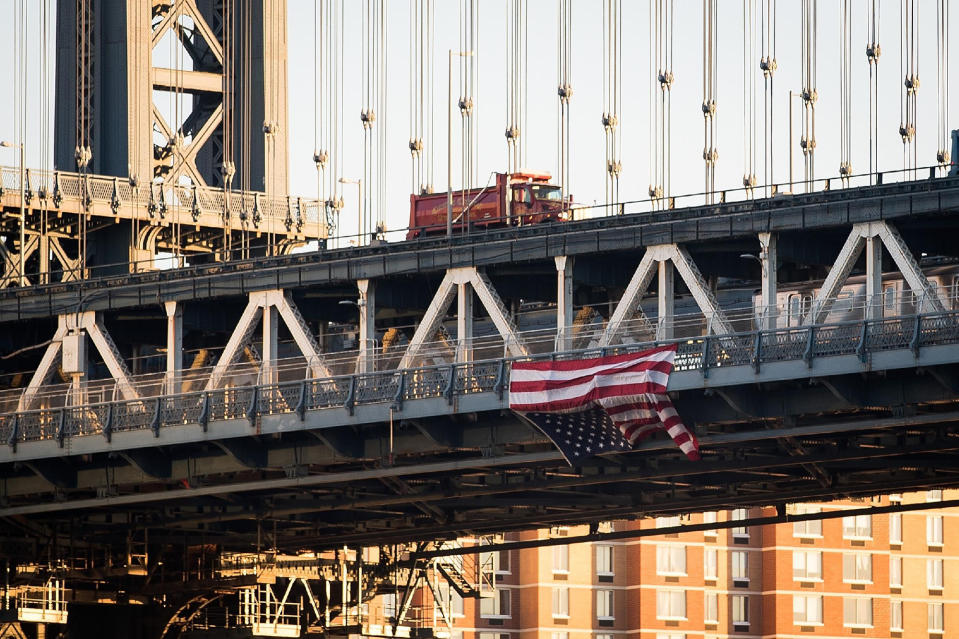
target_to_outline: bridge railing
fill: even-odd
[[[915,295],[909,291],[895,291],[870,301],[865,295],[849,293],[833,299],[826,323],[836,324],[839,318],[855,321],[868,317],[911,317],[920,305]],[[120,399],[118,381],[111,379],[88,379],[77,390],[69,383],[46,383],[34,396],[30,407],[57,408],[66,407],[82,396],[84,404],[102,404]],[[151,398],[170,393],[171,387],[185,393],[204,391],[214,366],[182,369],[172,382],[163,372],[149,372],[131,376],[132,385],[141,398]],[[775,334],[774,343],[763,344],[762,358],[770,351],[801,348],[792,337],[802,331],[803,310],[808,312],[811,300],[807,300],[794,309],[789,302],[776,306],[777,322],[781,330]],[[471,339],[472,359],[477,362],[497,360],[507,355],[507,345],[492,326],[478,322],[473,330],[487,332]],[[240,388],[263,384],[262,369],[252,349],[231,366],[222,381],[222,386]],[[662,341],[666,327],[659,324],[653,308],[648,315],[638,315],[623,323],[624,341],[644,343]],[[710,332],[711,319],[698,312],[675,314],[668,327],[677,341],[698,340]],[[302,355],[277,360],[272,368],[272,380],[279,383],[294,383],[310,378],[310,364]],[[738,333],[747,334],[762,326],[767,309],[743,306],[724,309],[725,319]],[[531,355],[551,355],[556,350],[557,334],[553,326],[522,331],[518,335]],[[597,312],[591,319],[569,329],[574,349],[585,349],[599,342],[607,325]],[[457,340],[449,335],[423,345],[420,360],[424,365],[442,365],[454,359]],[[396,368],[409,344],[404,338],[387,346],[378,342],[372,347],[374,371],[388,371]],[[351,376],[355,370],[358,352],[355,348],[324,354],[324,364],[336,378]],[[518,312],[517,321],[533,327],[553,317],[553,309]],[[0,413],[14,412],[20,407],[21,389],[0,391]],[[939,287],[938,293],[948,309],[959,310],[955,286]],[[148,362],[128,360],[129,369],[143,368]],[[822,345],[815,355],[826,354],[830,346]],[[356,390],[361,396],[368,392],[361,384]],[[152,362],[160,361],[160,356],[153,355]],[[729,344],[733,338],[726,337],[723,344]]]
[[[158,183],[134,185],[126,178],[29,169],[25,173],[25,197],[30,206],[77,211],[93,210],[101,214],[124,214],[133,208],[138,219],[159,221],[162,217],[189,224],[203,216],[202,223],[242,230],[280,229],[306,239],[324,239],[328,248],[362,247],[374,243],[372,234],[335,233],[328,223],[325,203],[317,199],[286,196],[268,196],[262,193]],[[788,197],[840,191],[850,189],[945,177],[950,169],[949,165],[924,167],[821,178],[814,180],[727,189],[712,193],[700,192],[595,205],[573,204],[569,212],[570,219],[582,220],[624,215],[639,215],[637,222],[658,222],[691,216],[718,214],[720,206],[763,200],[786,202]],[[122,270],[133,272],[153,271],[158,268],[209,272],[209,264],[189,264],[189,256],[160,263],[151,255],[145,261],[103,264],[81,270],[51,271],[45,281],[95,280]],[[6,191],[21,192],[20,173],[17,167],[0,167],[0,196]],[[407,228],[376,232],[376,241],[398,242],[406,238]],[[228,254],[221,251],[219,259],[234,263],[253,263],[242,248]],[[473,228],[462,233],[481,235],[487,230]]]
[[[175,211],[183,222],[190,218],[194,223],[203,215],[216,216],[225,225],[254,230],[268,222],[272,228],[284,227],[289,231],[302,233],[311,238],[327,238],[328,232],[323,203],[316,199],[269,195],[265,193],[171,184],[160,182],[133,184],[129,179],[109,176],[29,169],[24,172],[24,182],[21,186],[19,167],[0,167],[0,193],[24,189],[25,199],[30,206],[79,211],[99,207],[100,211],[116,214],[133,208],[133,217],[144,220],[169,218]]]
[[[152,430],[155,435],[171,426],[197,424],[205,428],[210,422],[224,420],[248,420],[252,425],[263,415],[296,414],[303,418],[308,410],[346,409],[352,412],[357,406],[387,404],[400,412],[405,402],[433,398],[453,403],[456,398],[475,393],[495,393],[504,398],[508,392],[511,358],[487,360],[335,377],[217,389],[124,401],[96,402],[87,405],[40,409],[0,415],[0,441],[14,447],[21,442],[57,440],[62,444],[66,438],[99,434],[109,439],[117,431]],[[687,338],[677,340],[626,344],[549,354],[550,359],[564,359],[634,352],[667,343],[677,343],[674,371],[700,371],[707,376],[711,370],[739,366],[753,366],[757,372],[768,363],[806,360],[807,365],[820,358],[855,355],[865,363],[875,353],[893,350],[911,350],[917,354],[923,347],[959,344],[959,312],[902,316],[842,323]]]

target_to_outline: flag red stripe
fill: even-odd
[[[600,357],[596,358],[572,360],[519,361],[512,364],[512,371],[524,370],[547,371],[572,371],[599,366],[616,364],[634,359],[647,358],[656,353],[668,351],[676,351],[678,345],[672,344],[637,353],[633,353]]]

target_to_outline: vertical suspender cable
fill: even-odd
[[[903,79],[903,89],[901,103],[901,116],[900,133],[903,143],[903,168],[908,171],[911,178],[915,179],[916,160],[916,121],[917,93],[919,86],[919,49],[918,45],[919,29],[918,23],[919,15],[919,5],[917,0],[902,0],[901,9],[902,26],[900,34],[901,52],[901,64]]]
[[[772,195],[771,186],[774,181],[774,107],[774,74],[778,66],[776,55],[776,0],[762,0],[761,9],[761,49],[760,68],[763,74],[764,82],[764,177],[765,193],[767,197]]]
[[[558,0],[559,5],[558,52],[557,60],[558,64],[557,80],[558,108],[558,134],[557,138],[558,154],[558,181],[561,187],[561,191],[564,195],[564,201],[568,201],[568,195],[571,189],[570,182],[570,102],[573,92],[571,77],[572,13],[571,0]]]
[[[755,140],[756,116],[755,112],[756,98],[756,86],[753,62],[755,55],[755,37],[754,32],[755,0],[743,0],[743,119],[744,173],[742,182],[748,197],[752,197],[756,186],[755,163]]]
[[[878,168],[878,63],[881,52],[879,41],[880,7],[879,0],[867,0],[868,24],[868,38],[866,46],[866,55],[869,68],[869,162],[870,184],[874,183],[874,176]]]
[[[604,0],[604,110],[602,123],[604,127],[606,142],[606,202],[608,206],[619,201],[619,179],[622,169],[620,154],[621,150],[621,129],[620,125],[621,103],[621,14],[622,4],[621,0]]]
[[[839,173],[842,183],[847,186],[852,172],[851,158],[852,154],[851,133],[851,103],[852,99],[851,84],[851,33],[852,13],[851,0],[841,0],[839,7],[840,35],[840,136],[840,160]]]
[[[800,142],[804,157],[804,176],[805,186],[807,193],[812,187],[812,183],[815,178],[814,155],[816,145],[815,132],[815,105],[818,99],[818,93],[816,87],[816,58],[817,20],[818,0],[802,0],[802,37],[801,42],[803,119],[802,136]]]
[[[669,200],[671,184],[671,87],[675,79],[672,69],[673,41],[673,0],[653,0],[651,6],[654,55],[653,66],[653,89],[654,95],[658,90],[658,100],[654,99],[654,107],[653,111],[655,139],[654,145],[655,153],[652,184],[649,189],[649,195],[654,201],[654,208],[671,206]]]
[[[937,69],[938,73],[937,90],[938,121],[937,154],[936,160],[942,175],[946,174],[952,158],[950,153],[949,106],[949,0],[937,0]]]
[[[703,157],[705,164],[705,181],[704,190],[706,203],[715,203],[715,169],[719,157],[716,136],[717,107],[718,39],[718,0],[703,0],[703,97],[702,110],[704,118],[704,142]]]

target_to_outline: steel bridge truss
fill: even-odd
[[[6,472],[0,518],[27,517],[43,526],[102,523],[106,513],[136,512],[157,544],[166,535],[190,535],[199,528],[229,547],[250,548],[249,512],[271,512],[278,520],[280,544],[330,546],[427,539],[659,513],[819,499],[959,484],[952,469],[959,418],[959,315],[924,275],[898,231],[913,226],[884,219],[851,220],[849,212],[832,220],[806,203],[802,220],[825,238],[819,258],[827,263],[840,251],[822,287],[836,293],[855,265],[855,252],[874,243],[866,268],[866,282],[882,272],[877,249],[884,245],[916,299],[897,314],[866,313],[849,321],[827,321],[830,298],[822,294],[803,317],[777,318],[777,283],[784,249],[796,263],[796,237],[769,229],[770,220],[783,227],[796,217],[755,208],[707,218],[687,211],[631,234],[633,219],[593,226],[503,231],[494,241],[437,248],[431,239],[408,255],[404,247],[368,247],[345,265],[305,255],[296,268],[270,263],[223,288],[174,273],[131,302],[122,288],[109,292],[105,308],[137,308],[163,302],[166,321],[166,371],[136,377],[110,365],[110,380],[87,379],[87,401],[67,401],[43,387],[41,371],[0,419],[0,466]],[[646,442],[635,452],[598,458],[570,469],[550,442],[507,410],[510,361],[528,357],[562,358],[626,352],[670,342],[678,346],[670,390],[677,408],[702,441],[704,461],[688,463],[667,439]],[[725,228],[719,247],[727,253],[759,245],[762,302],[736,317],[720,304],[698,261],[709,257],[700,244],[662,241],[691,228]],[[212,369],[185,370],[182,361],[183,307],[205,297],[243,302],[223,353]],[[622,272],[623,294],[608,305],[608,321],[584,326],[572,304],[599,260]],[[51,371],[73,331],[108,333],[95,310],[95,289],[83,289],[82,303],[62,312],[41,370]],[[355,307],[357,351],[325,351],[310,322],[344,305]],[[427,309],[406,343],[394,341],[395,359],[376,345],[377,323],[409,307]],[[520,332],[515,302],[518,297],[542,301],[538,318],[556,318],[549,327]],[[277,355],[276,334],[285,325],[299,353],[289,368]],[[914,210],[947,210],[952,191],[915,196]],[[237,356],[252,345],[257,323],[263,325],[262,353],[237,374]],[[655,333],[631,317],[641,308],[657,313]],[[455,345],[430,344],[446,326],[455,326]],[[676,323],[679,300],[696,320],[680,330]],[[658,273],[655,305],[639,302]],[[675,271],[690,292],[688,298],[675,297]],[[16,312],[40,313],[28,294]],[[107,381],[113,390],[95,397],[90,388]],[[35,297],[54,309],[53,298],[38,288]],[[326,285],[309,278],[325,268]],[[478,298],[488,318],[472,312]],[[121,532],[104,524],[104,539]],[[93,340],[102,357],[113,351]],[[913,194],[919,185],[896,187]],[[411,272],[424,275],[409,286]],[[510,279],[510,267],[525,277]]]

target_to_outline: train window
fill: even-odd
[[[895,293],[896,293],[894,286],[886,286],[883,291],[883,316],[894,316],[896,313],[896,297]]]
[[[798,326],[802,324],[803,318],[808,311],[811,305],[811,294],[790,294],[787,301],[787,326]]]
[[[951,283],[950,288],[948,293],[951,299],[952,310],[959,310],[959,276],[954,276]]]
[[[534,198],[540,200],[561,201],[562,199],[561,188],[557,186],[547,185],[535,185],[531,186]]]

